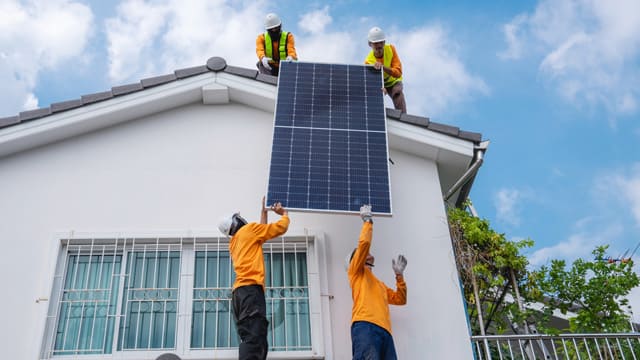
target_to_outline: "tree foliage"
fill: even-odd
[[[473,334],[479,334],[485,332],[500,333],[510,327],[517,332],[516,324],[535,324],[538,331],[552,334],[561,332],[586,333],[618,332],[629,330],[629,318],[623,310],[628,304],[626,297],[632,289],[640,284],[639,276],[632,270],[632,261],[620,262],[603,261],[608,246],[599,246],[593,251],[594,261],[577,259],[568,270],[564,260],[552,260],[549,266],[543,266],[537,270],[528,270],[529,262],[521,251],[532,246],[534,242],[530,239],[511,241],[504,235],[493,230],[487,220],[478,218],[459,208],[451,208],[448,212],[453,245]],[[549,321],[555,309],[567,315],[571,311],[575,316],[570,317],[568,330],[550,327]],[[534,303],[542,306],[542,310],[534,310]],[[518,294],[523,303],[517,303]]]
[[[487,331],[490,327],[501,333],[513,323],[509,319],[519,319],[525,316],[520,312],[517,303],[504,301],[513,288],[513,278],[522,290],[530,289],[527,270],[528,260],[520,253],[521,249],[533,246],[533,241],[529,239],[514,241],[507,240],[504,234],[495,232],[490,226],[487,220],[474,217],[463,209],[453,208],[449,210],[449,222],[452,235],[458,268],[463,286],[470,321],[474,333],[479,333],[483,330]],[[479,323],[478,312],[482,312],[483,325]]]
[[[632,261],[607,261],[605,256],[608,246],[598,246],[593,251],[593,260],[576,259],[568,270],[564,260],[552,260],[549,266],[542,266],[535,274],[536,282],[546,299],[539,299],[544,305],[544,313],[549,314],[556,308],[564,314],[571,311],[577,315],[569,320],[569,331],[575,333],[605,333],[630,331],[629,317],[623,309],[629,306],[627,296],[631,290],[640,284],[640,279],[634,271]]]

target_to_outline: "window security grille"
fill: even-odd
[[[235,279],[226,238],[129,238],[125,239],[82,239],[64,240],[55,276],[47,327],[51,329],[45,344],[43,359],[61,355],[89,355],[133,351],[187,351],[236,348],[239,344],[231,306],[231,288]],[[281,238],[265,243],[266,294],[270,351],[307,351],[312,349],[309,305],[308,260],[309,239]]]

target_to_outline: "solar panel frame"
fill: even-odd
[[[279,201],[289,210],[306,212],[357,213],[362,204],[371,204],[373,214],[391,216],[392,210],[386,116],[382,88],[383,81],[382,72],[369,65],[354,65],[300,62],[282,62],[278,83],[271,158],[267,188],[267,204]]]

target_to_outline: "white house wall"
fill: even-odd
[[[238,210],[251,221],[258,219],[260,199],[266,190],[273,121],[271,113],[232,103],[227,105],[189,105],[46,146],[0,158],[0,239],[4,247],[0,255],[0,269],[4,291],[0,304],[3,314],[0,330],[0,359],[38,359],[48,302],[35,300],[49,297],[58,247],[55,233],[73,231],[116,232],[215,231],[218,217]],[[376,258],[375,273],[389,285],[395,284],[390,259],[400,252],[407,256],[408,305],[392,308],[393,334],[400,359],[472,359],[470,341],[457,279],[436,164],[431,160],[391,148],[391,173],[393,218],[375,218],[372,253]],[[361,224],[359,216],[292,212],[290,232],[302,232],[306,229],[323,234],[326,253],[327,293],[322,294],[328,301],[330,312],[325,341],[333,344],[333,349],[326,349],[326,359],[350,359],[351,346],[349,328],[352,301],[344,266],[344,257],[356,244]]]

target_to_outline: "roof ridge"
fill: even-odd
[[[227,65],[225,58],[215,56],[208,59],[205,65],[177,69],[173,73],[144,78],[137,82],[115,86],[106,91],[81,95],[79,99],[72,99],[53,103],[46,107],[23,111],[14,116],[0,117],[0,129],[16,125],[87,105],[140,91],[157,86],[210,72],[223,72],[277,86],[278,77],[262,74],[255,70]],[[387,117],[418,126],[440,133],[479,143],[482,139],[481,133],[463,131],[456,127],[440,123],[432,122],[429,118],[403,113],[396,109],[386,108]]]

